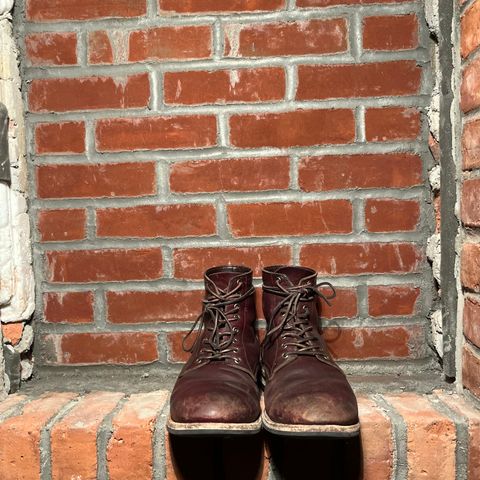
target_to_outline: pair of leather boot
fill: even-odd
[[[241,266],[223,266],[209,269],[205,274],[205,296],[202,313],[184,341],[184,348],[191,351],[191,356],[179,375],[170,399],[170,418],[166,427],[173,434],[253,434],[258,432],[262,425],[270,432],[285,435],[350,436],[358,434],[359,428],[356,398],[344,374],[330,356],[318,325],[318,297],[327,301],[336,295],[329,283],[317,284],[316,272],[306,267],[274,266],[263,269],[263,309],[268,328],[261,346],[255,331],[256,311],[251,269]],[[196,339],[189,349],[185,343],[198,325],[199,331]],[[264,407],[262,415],[259,376],[264,386]]]

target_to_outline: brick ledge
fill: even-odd
[[[412,393],[365,395],[359,396],[362,435],[360,440],[281,440],[266,434],[244,439],[225,439],[169,438],[164,429],[168,411],[168,390],[129,395],[117,392],[94,392],[81,395],[69,392],[46,393],[38,397],[14,395],[0,403],[0,478],[6,480],[51,478],[61,480],[68,478],[89,479],[150,479],[213,478],[221,472],[223,478],[269,478],[271,470],[274,478],[301,478],[313,472],[321,473],[327,478],[357,479],[363,466],[363,480],[386,480],[392,478],[425,478],[431,479],[480,478],[480,411],[462,397],[445,391],[437,391],[430,395]]]

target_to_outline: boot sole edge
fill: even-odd
[[[269,418],[268,414],[264,411],[262,415],[262,419],[263,427],[269,432],[273,434],[287,436],[304,436],[327,437],[338,437],[342,438],[359,436],[360,431],[360,423],[352,425],[337,425],[333,424],[327,425],[312,425],[290,424],[286,424],[275,422]]]
[[[174,435],[183,435],[187,436],[200,435],[252,435],[259,433],[262,427],[262,420],[261,416],[255,422],[247,423],[221,423],[207,422],[187,423],[175,422],[169,417],[166,425],[168,432]]]

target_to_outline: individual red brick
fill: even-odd
[[[414,200],[380,199],[367,199],[365,206],[365,219],[367,230],[371,232],[386,232],[409,231],[414,231],[418,225],[420,217],[420,206],[418,201]]]
[[[467,296],[464,301],[463,322],[463,331],[466,338],[475,345],[480,348],[480,300],[477,298]]]
[[[93,305],[94,297],[92,292],[49,292],[43,294],[44,306],[44,321],[52,323],[71,323],[76,324],[93,323],[94,319]]]
[[[420,294],[420,288],[407,285],[394,285],[392,286],[376,286],[368,288],[368,293],[369,315],[374,317],[391,316],[412,316],[416,310],[416,304]]]
[[[377,406],[374,401],[367,397],[361,396],[357,397],[361,430],[361,440],[363,459],[369,459],[363,462],[363,478],[371,480],[384,480],[392,477],[394,451],[392,426],[391,421],[387,416],[382,409]]]
[[[161,237],[189,237],[210,236],[216,234],[216,211],[214,205],[202,204],[177,204],[175,205],[148,205],[133,207],[101,209],[97,211],[97,236],[102,237],[156,238]]]
[[[384,141],[407,140],[413,140],[417,138],[420,132],[420,114],[418,110],[414,108],[392,107],[387,107],[383,108],[373,108],[367,109],[365,114],[366,132],[366,137],[368,141]]]
[[[143,291],[107,292],[108,321],[117,324],[127,324],[165,322],[193,321],[198,316],[201,310],[201,304],[204,294],[203,290],[193,290],[191,291]]]
[[[473,179],[468,179],[463,182],[461,205],[461,218],[464,225],[471,227],[480,227],[480,203],[478,200],[478,194],[480,190],[480,179],[475,178]]]
[[[105,418],[115,407],[122,398],[124,394],[111,392],[100,392],[86,395],[66,416],[54,425],[51,432],[51,462],[52,480],[63,480],[67,478],[97,478],[97,435],[101,424]]]
[[[107,459],[109,476],[110,480],[131,480],[152,478],[153,472],[153,439],[157,417],[167,401],[168,392],[164,391],[133,394],[118,413],[114,417],[112,422],[113,432],[107,447]]]
[[[275,147],[288,147],[330,144],[341,144],[352,143],[355,138],[355,122],[352,110],[344,109],[336,110],[301,110],[278,113],[235,115],[230,118],[230,141],[233,146],[244,148]]]
[[[463,169],[467,170],[469,169],[480,168],[480,119],[465,122],[463,130],[462,141],[462,149]]]
[[[435,163],[440,163],[440,157],[441,153],[439,141],[431,134],[433,133],[429,133],[429,137],[428,142],[429,150],[432,156],[435,161]]]
[[[2,480],[23,480],[40,478],[40,440],[41,430],[49,421],[53,417],[77,395],[73,393],[49,393],[27,403],[21,415],[14,416],[0,423],[0,469]]]
[[[290,163],[288,157],[262,157],[257,158],[248,158],[213,160],[189,161],[171,164],[170,175],[170,188],[173,192],[184,193],[235,191],[283,190],[289,188],[290,178]]]
[[[257,247],[230,247],[208,248],[179,248],[174,250],[173,258],[174,262],[174,277],[184,279],[201,279],[205,270],[216,265],[236,265],[241,264],[248,265],[253,271],[255,276],[260,276],[262,268],[268,265],[287,264],[291,262],[291,248],[288,246],[261,246]]]
[[[452,420],[435,409],[426,398],[414,393],[408,393],[400,395],[394,395],[386,397],[387,402],[391,404],[404,419],[407,429],[407,458],[409,473],[409,478],[423,478],[427,479],[455,478],[456,460],[455,461],[456,429]]]
[[[303,191],[322,191],[367,188],[404,188],[422,184],[422,160],[418,155],[403,153],[395,153],[393,154],[376,154],[338,155],[315,157],[309,157],[301,159],[299,167],[299,184]]]
[[[16,323],[1,323],[1,330],[3,338],[3,342],[8,343],[12,345],[17,345],[22,338],[24,327],[24,322],[18,322]]]
[[[363,23],[364,27],[363,32],[363,47],[368,50],[398,50],[413,49],[418,46],[418,31],[419,29],[417,16],[413,14],[397,16],[380,16],[366,17]]]
[[[120,17],[136,17],[146,15],[146,0],[117,0],[113,1],[83,0],[79,2],[75,0],[27,0],[27,19],[33,21],[42,22],[68,20],[82,20]]]
[[[473,2],[462,15],[461,20],[460,34],[461,46],[461,54],[463,58],[465,58],[476,49],[480,46],[480,3],[476,2]]]
[[[460,105],[463,112],[466,113],[480,107],[480,58],[474,58],[464,69],[462,73],[462,78],[460,90],[461,98]]]
[[[40,155],[47,154],[80,154],[85,152],[85,126],[84,122],[63,122],[61,123],[43,123],[35,125],[35,147],[36,153]]]
[[[229,25],[225,27],[226,38],[225,55],[229,57],[254,57],[323,54],[333,53],[346,51],[348,47],[347,34],[347,27],[345,19],[316,19],[303,21],[280,23]]]
[[[297,100],[304,100],[323,99],[349,97],[369,97],[407,95],[412,95],[418,93],[420,87],[421,69],[414,61],[394,61],[396,62],[375,63],[344,65],[307,65],[299,66],[298,77]]]
[[[193,115],[189,116],[176,116],[112,119],[98,120],[96,127],[96,144],[99,151],[115,152],[122,151],[169,149],[186,148],[202,148],[215,146],[217,141],[217,128],[215,115]]]
[[[167,351],[167,357],[169,362],[176,363],[186,362],[190,356],[189,352],[184,351],[183,346],[183,340],[187,333],[187,331],[168,332],[166,336],[168,350]],[[193,342],[196,340],[192,337],[191,342]]]
[[[128,58],[130,62],[138,62],[150,60],[183,60],[209,58],[212,53],[212,34],[210,26],[169,26],[131,32],[129,42],[129,51]]]
[[[150,86],[148,74],[143,73],[118,79],[111,77],[57,78],[59,79],[34,79],[30,85],[29,96],[29,109],[34,112],[60,112],[105,109],[122,109],[147,107],[150,100]]]
[[[209,0],[188,0],[180,2],[176,0],[159,0],[160,10],[162,11],[188,14],[189,13],[216,12],[242,12],[265,11],[282,9],[285,5],[285,0],[231,0],[227,1]]]
[[[348,328],[328,327],[323,329],[328,347],[335,359],[349,360],[384,359],[417,358],[422,354],[423,350],[422,342],[426,342],[421,327],[414,326],[410,327],[399,326],[397,327],[369,328],[364,327]]]
[[[84,209],[70,209],[66,210],[43,210],[39,212],[38,219],[38,228],[42,242],[53,241],[68,241],[84,239],[86,234],[85,228],[86,220],[86,213]]]
[[[48,271],[47,277],[50,282],[59,283],[83,283],[108,281],[149,280],[159,279],[162,275],[162,254],[160,248],[146,248],[142,249],[119,249],[52,251],[46,252],[47,267]]]
[[[150,363],[158,360],[158,354],[157,337],[155,333],[145,332],[129,332],[127,333],[66,333],[62,335],[48,334],[42,340],[44,349],[48,352],[45,356],[46,362],[50,364],[86,365],[101,364],[135,364]]]
[[[357,5],[377,3],[381,4],[386,3],[398,3],[403,2],[408,0],[297,0],[297,5],[300,7],[325,7],[337,5]]]
[[[41,33],[30,34],[25,37],[25,45],[28,62],[33,66],[62,65],[77,65],[77,33],[69,32],[62,33],[46,32]]]
[[[473,350],[475,349],[467,344],[463,347],[463,354],[462,377],[464,387],[471,391],[474,395],[480,398],[480,355],[478,350]]]
[[[352,229],[352,220],[353,216],[351,202],[347,200],[325,200],[300,203],[288,202],[270,203],[230,204],[227,208],[228,222],[233,235],[239,237],[276,236],[281,235],[310,235],[350,233]]]
[[[37,167],[37,193],[39,198],[84,198],[107,197],[132,197],[155,194],[156,190],[156,176],[154,163],[134,163],[102,164],[90,164],[86,165],[76,164],[56,164],[44,165]]]
[[[450,393],[450,392],[441,391],[439,392],[435,392],[442,402],[446,403],[448,407],[468,420],[468,469],[467,478],[470,479],[480,478],[480,413],[473,403],[466,400],[463,396]]]
[[[90,64],[110,64],[114,62],[114,57],[113,50],[108,31],[95,31],[89,33],[88,40],[88,60]]]
[[[413,244],[403,243],[369,243],[347,244],[335,243],[337,244],[307,244],[302,246],[300,256],[301,263],[317,270],[320,274],[335,275],[351,275],[371,273],[375,274],[384,273],[406,273],[415,272],[419,265],[422,255]]]
[[[461,280],[464,287],[473,291],[480,292],[480,244],[470,243],[464,243],[461,256]]]
[[[164,96],[166,104],[184,104],[188,105],[201,104],[221,104],[241,102],[266,102],[284,99],[285,93],[285,73],[283,68],[268,68],[229,70],[205,71],[175,72],[167,72],[164,76]]]
[[[332,306],[330,306],[324,301],[320,301],[320,307],[321,317],[326,319],[343,318],[352,318],[356,317],[358,313],[357,300],[357,294],[355,289],[345,288],[335,288],[336,295],[334,299],[330,300]],[[331,293],[327,288],[325,291],[325,295],[329,296]]]

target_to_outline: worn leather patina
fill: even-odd
[[[254,289],[252,283],[252,272],[249,268],[238,266],[225,266],[208,269],[205,274],[205,296],[203,311],[192,328],[191,333],[199,326],[198,336],[190,348],[186,345],[191,339],[186,337],[184,348],[192,352],[191,356],[181,372],[173,390],[171,398],[171,418],[174,422],[191,423],[247,423],[256,421],[260,415],[260,393],[257,381],[259,370],[259,343],[255,330],[256,315]]]
[[[319,297],[327,301],[336,296],[332,286],[326,282],[316,285],[317,275],[315,271],[307,268],[286,266],[272,266],[263,270],[263,308],[267,324],[267,333],[261,348],[262,362],[262,373],[265,384],[265,408],[269,419],[280,424],[349,426],[358,424],[358,415],[356,398],[343,372],[334,361],[329,353],[319,327]]]

